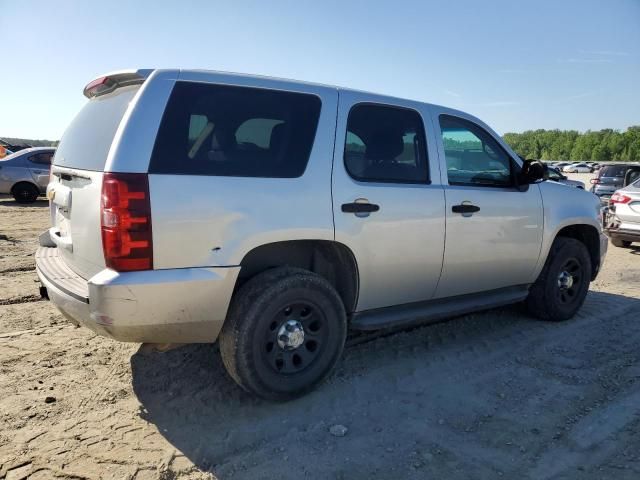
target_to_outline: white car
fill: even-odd
[[[579,163],[577,164],[571,164],[564,167],[563,167],[562,171],[566,173],[590,173],[593,171],[592,167],[588,165],[585,163]]]
[[[640,242],[640,178],[633,183],[615,192],[611,197],[605,223],[607,235],[611,238],[611,242],[614,246],[626,248],[630,247],[633,242]]]
[[[221,358],[231,377],[243,388],[264,398],[283,400],[306,392],[329,374],[342,354],[348,330],[369,330],[414,325],[464,313],[524,301],[534,316],[555,322],[575,316],[600,268],[608,243],[601,230],[600,203],[591,193],[543,180],[544,168],[536,161],[522,161],[494,131],[472,115],[444,107],[346,89],[263,77],[190,70],[145,70],[114,73],[95,80],[85,87],[86,104],[64,134],[55,156],[47,192],[51,203],[51,228],[41,236],[36,262],[43,293],[72,321],[118,341],[158,343],[219,342]]]

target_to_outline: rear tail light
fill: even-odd
[[[127,271],[148,270],[153,268],[153,258],[151,218],[148,178],[146,174],[105,173],[103,178],[101,202],[101,226],[103,250],[106,266],[117,271]]]
[[[591,184],[599,184],[600,182],[601,181],[597,178],[592,178],[590,181]]]
[[[632,200],[631,197],[625,195],[618,192],[616,192],[611,196],[610,200],[610,204],[624,204],[628,203]]]

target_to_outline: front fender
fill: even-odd
[[[600,238],[604,237],[600,214],[601,205],[598,197],[587,191],[569,187],[553,182],[541,182],[539,185],[543,202],[543,210],[544,226],[541,252],[535,272],[535,279],[540,274],[554,240],[564,228],[576,225],[592,227]],[[598,259],[602,259],[606,250],[606,243],[603,250],[602,241],[598,241],[598,251],[594,254]]]

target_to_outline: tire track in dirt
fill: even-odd
[[[42,301],[43,299],[38,295],[24,295],[24,296],[6,299],[0,299],[0,306],[13,305],[28,303]]]

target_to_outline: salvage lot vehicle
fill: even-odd
[[[592,185],[591,192],[600,197],[609,197],[618,189],[624,186],[625,178],[629,170],[634,170],[640,168],[640,165],[631,163],[604,164],[598,171],[597,176],[591,180]]]
[[[562,171],[566,173],[590,173],[594,170],[591,166],[586,163],[577,163],[575,164],[570,164],[563,167]]]
[[[539,162],[523,161],[485,124],[464,111],[334,87],[268,78],[212,72],[176,70],[141,70],[114,73],[90,82],[83,93],[90,99],[66,131],[57,151],[48,188],[53,226],[41,236],[35,264],[44,292],[70,320],[116,340],[161,343],[219,342],[222,360],[233,379],[246,390],[268,399],[287,399],[308,391],[329,374],[341,355],[348,329],[369,330],[401,326],[522,301],[536,317],[555,321],[571,318],[579,309],[606,253],[607,241],[601,230],[598,200],[586,192],[541,180],[544,172]]]
[[[608,208],[605,214],[605,232],[611,239],[612,244],[617,247],[629,248],[633,242],[640,242],[640,180],[637,180],[633,183],[628,185],[622,189],[616,191],[611,197]]]
[[[55,152],[55,148],[49,147],[34,147],[20,150],[0,160],[0,193],[11,194],[18,203],[33,203],[39,195],[45,194],[49,178],[51,160]]]

